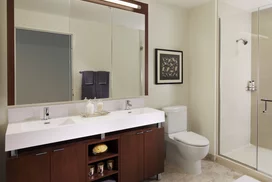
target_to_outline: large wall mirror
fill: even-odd
[[[140,8],[130,8],[111,3],[101,0],[92,0],[88,1],[78,0],[12,0],[8,4],[8,105],[19,105],[40,103],[74,101],[97,98],[101,99],[110,98],[138,97],[148,94],[148,5],[139,2],[131,1]]]

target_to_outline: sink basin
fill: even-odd
[[[76,116],[60,118],[50,119],[45,121],[43,120],[22,122],[20,123],[14,123],[8,124],[8,126],[6,134],[5,151],[9,151],[42,145],[59,142],[86,137],[102,134],[123,130],[154,124],[161,123],[165,121],[165,115],[163,111],[158,110],[151,108],[140,108],[138,109],[116,111],[104,116],[89,118],[84,118],[80,116]]]
[[[43,120],[38,121],[26,122],[21,124],[23,132],[24,131],[32,131],[48,129],[57,127],[62,126],[75,124],[75,120],[74,122],[73,119],[69,118],[59,118],[55,119]]]
[[[139,108],[137,109],[124,110],[112,112],[112,114],[127,116],[127,114],[135,114],[133,115],[142,114],[146,114],[151,112],[155,112],[159,110],[155,110],[150,108]]]

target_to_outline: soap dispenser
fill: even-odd
[[[104,105],[102,101],[103,100],[99,100],[97,104],[97,112],[102,112],[103,111],[103,107]]]
[[[94,114],[94,104],[90,101],[92,100],[88,100],[86,106],[86,111],[85,109],[86,113],[86,114],[88,117]]]

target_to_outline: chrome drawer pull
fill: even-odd
[[[140,135],[144,133],[143,130],[142,132],[141,132],[135,134]]]
[[[37,156],[46,155],[48,153],[46,152],[42,152],[44,153],[39,153],[35,155]]]
[[[147,131],[145,132],[148,133],[149,133],[153,131],[152,129]]]
[[[61,149],[57,149],[52,152],[57,152],[62,151],[65,149],[63,148]]]

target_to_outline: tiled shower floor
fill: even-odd
[[[228,153],[224,154],[223,155],[230,158],[245,164],[254,168],[258,168],[258,170],[267,174],[272,175],[272,150],[267,149],[260,147],[259,146],[258,153],[258,166],[255,164],[257,164],[256,160],[257,156],[256,146],[250,144],[250,145],[243,147]]]

